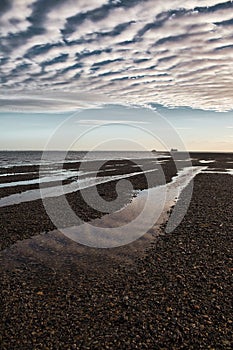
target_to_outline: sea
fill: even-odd
[[[160,153],[138,151],[72,151],[68,152],[60,151],[48,151],[44,152],[40,151],[0,151],[0,168],[5,168],[14,166],[35,165],[39,165],[51,162],[52,163],[58,162],[64,158],[66,162],[76,162],[82,160],[101,160],[124,159],[149,159],[156,158],[167,155],[160,152]]]

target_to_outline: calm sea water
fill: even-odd
[[[60,162],[64,158],[66,162],[73,162],[78,161],[84,158],[86,160],[100,160],[123,159],[155,158],[158,156],[154,153],[150,152],[122,151],[118,151],[84,152],[74,151],[67,153],[56,151],[47,152],[46,154],[40,151],[0,151],[0,167],[20,166],[25,165],[39,165],[45,163],[50,163]]]

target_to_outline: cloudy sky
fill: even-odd
[[[94,136],[85,139],[80,147],[89,149],[91,139],[109,138],[124,134],[139,139],[148,149],[153,148],[154,143],[144,131],[145,128],[158,136],[165,127],[165,121],[159,123],[164,117],[167,121],[167,132],[173,128],[188,149],[233,151],[233,2],[217,0],[142,0],[0,0],[0,126],[0,149],[41,149],[62,122],[64,126],[64,137],[69,137],[69,133],[75,129],[76,135],[82,135],[91,128],[98,127]],[[169,144],[179,142],[171,137]],[[131,132],[135,127],[142,132]],[[62,148],[63,144],[61,140],[57,148]],[[113,123],[106,128],[105,122]]]

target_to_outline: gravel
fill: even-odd
[[[126,251],[127,247],[112,249],[94,249],[82,247],[79,254],[65,254],[65,244],[69,245],[68,239],[63,242],[64,254],[58,248],[62,243],[62,239],[45,249],[28,240],[32,255],[28,252],[17,254],[17,245],[11,247],[1,253],[1,332],[0,345],[2,350],[53,349],[182,349],[232,349],[232,248],[233,176],[226,174],[200,174],[195,177],[192,201],[185,217],[180,225],[171,233],[162,235],[153,240],[143,254],[134,254],[133,260],[129,262],[120,257],[121,252]],[[176,205],[182,207],[185,189]],[[46,253],[47,259],[42,257]]]

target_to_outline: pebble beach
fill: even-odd
[[[50,233],[54,228],[43,211],[42,204],[38,201],[0,208],[2,250],[0,254],[1,292],[1,322],[0,349],[8,349],[172,349],[232,349],[232,250],[233,215],[233,176],[225,171],[232,167],[232,154],[215,156],[215,164],[209,162],[208,171],[195,175],[192,199],[186,214],[179,226],[172,233],[166,233],[166,221],[161,225],[159,235],[152,228],[148,241],[143,237],[136,242],[123,247],[108,249],[98,249],[81,246],[58,233]],[[176,204],[167,214],[171,215],[174,208],[181,213],[187,187],[182,192]],[[94,211],[87,214],[87,208],[80,204],[87,221],[103,215]],[[200,165],[200,159],[209,161],[210,154],[192,155],[194,165]],[[137,177],[134,186],[138,192],[145,187],[142,177]],[[167,166],[166,177],[167,183],[174,175],[174,165]],[[110,182],[102,191],[113,199],[112,188],[114,184]],[[124,197],[124,205],[131,201],[132,197],[128,192]]]

